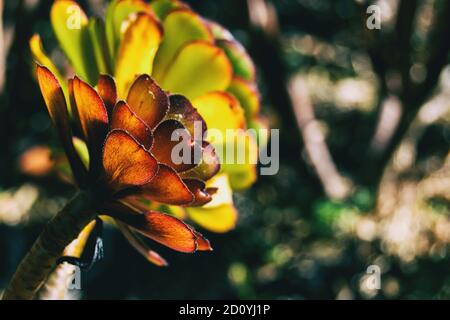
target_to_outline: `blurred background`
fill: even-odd
[[[171,264],[168,268],[156,268],[134,251],[115,228],[106,226],[104,233],[105,258],[88,271],[82,273],[82,290],[71,291],[67,298],[100,299],[235,299],[431,299],[450,298],[450,55],[450,1],[444,0],[246,0],[192,0],[187,2],[202,15],[222,23],[245,45],[256,63],[263,102],[263,113],[269,118],[271,127],[280,129],[280,172],[274,176],[260,176],[256,185],[248,191],[235,194],[235,202],[241,214],[236,230],[225,234],[204,233],[213,244],[214,252],[189,255],[177,253],[151,243]],[[28,39],[38,32],[54,60],[62,59],[49,23],[50,0],[0,0],[0,136],[4,141],[0,155],[0,291],[5,287],[20,260],[36,238],[46,221],[61,207],[74,190],[49,172],[53,164],[45,145],[56,144],[57,140],[33,74]],[[89,15],[102,14],[106,0],[78,1]],[[380,290],[368,285],[367,267],[377,265],[381,273]],[[375,4],[380,11],[380,28],[373,29],[367,7]]]

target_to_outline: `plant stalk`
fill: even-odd
[[[18,300],[33,299],[35,295],[50,273],[56,266],[56,261],[63,253],[66,246],[72,242],[78,236],[85,226],[95,218],[96,214],[93,210],[93,198],[92,194],[88,192],[80,191],[46,226],[27,254],[20,263],[14,275],[3,296],[3,300]]]
[[[64,300],[69,297],[68,290],[68,284],[72,281],[76,266],[66,263],[61,263],[50,273],[45,282],[38,291],[35,296],[35,299],[44,300]],[[79,236],[66,247],[63,253],[64,256],[79,257],[82,255],[91,233],[94,229],[97,221],[93,220],[82,230]]]

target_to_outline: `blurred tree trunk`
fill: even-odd
[[[448,35],[450,28],[450,1],[436,2],[434,7],[436,17],[422,56],[412,50],[411,43],[415,30],[416,16],[421,4],[419,0],[400,0],[395,25],[392,31],[369,30],[366,26],[366,9],[370,2],[358,3],[361,19],[349,21],[338,17],[330,17],[329,21],[323,21],[300,3],[292,12],[284,13],[278,25],[277,12],[268,0],[247,0],[248,4],[251,8],[249,12],[249,32],[251,36],[251,52],[261,69],[261,75],[267,86],[268,96],[281,118],[281,133],[287,138],[289,145],[282,149],[296,150],[300,153],[304,146],[298,136],[297,125],[294,120],[293,106],[287,89],[288,71],[283,59],[283,52],[281,47],[282,27],[285,26],[310,33],[321,38],[332,38],[332,34],[343,28],[359,30],[364,45],[372,61],[372,66],[380,81],[379,102],[371,121],[360,125],[373,127],[372,133],[377,132],[380,122],[383,105],[388,97],[396,97],[400,102],[401,113],[397,123],[394,123],[391,135],[386,137],[383,147],[376,151],[370,147],[371,136],[367,136],[367,152],[360,155],[360,167],[352,172],[358,183],[369,188],[378,188],[379,183],[385,169],[416,116],[420,108],[431,96],[438,83],[439,76],[447,62],[450,49],[450,41],[443,41]],[[425,79],[418,83],[411,79],[410,70],[415,63],[423,64],[427,72]],[[388,83],[388,74],[398,74],[401,80],[399,85],[394,87]],[[300,11],[303,19],[298,19],[295,13]],[[320,29],[324,23],[328,31]],[[312,21],[322,21],[321,23],[308,23]],[[357,45],[349,42],[350,47]]]
[[[5,71],[6,76],[5,80],[3,93],[0,97],[0,117],[2,121],[0,128],[0,136],[4,137],[8,137],[8,142],[1,155],[0,168],[0,178],[4,187],[12,186],[19,181],[17,174],[15,159],[16,155],[15,149],[20,132],[23,128],[19,124],[23,123],[23,119],[29,116],[37,105],[28,103],[33,99],[33,93],[29,91],[27,84],[31,82],[30,61],[28,42],[32,34],[32,29],[42,7],[42,1],[38,1],[35,6],[30,7],[27,1],[21,0],[16,3],[12,1],[15,5],[13,21],[15,22],[13,35],[14,35],[9,53],[6,59],[8,67]]]
[[[447,62],[450,50],[450,41],[445,40],[450,29],[450,1],[444,1],[441,8],[435,7],[436,18],[425,47],[425,54],[422,60],[415,59],[410,44],[414,31],[413,25],[417,10],[418,1],[401,0],[397,14],[397,22],[393,35],[388,36],[388,40],[374,46],[379,49],[371,52],[372,61],[379,67],[375,69],[382,84],[382,88],[386,88],[392,94],[400,99],[402,113],[399,121],[392,135],[387,139],[385,148],[378,153],[370,150],[362,165],[363,183],[374,186],[378,185],[385,169],[416,116],[420,108],[431,96],[438,83],[439,76]],[[411,79],[410,70],[414,63],[424,64],[426,71],[426,78],[418,84]],[[397,72],[401,77],[401,86],[397,88],[388,88],[386,76],[386,71]],[[367,165],[371,165],[372,170],[367,170]],[[393,54],[385,54],[386,50]]]

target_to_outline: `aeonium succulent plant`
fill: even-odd
[[[259,115],[260,103],[255,76],[255,67],[242,45],[224,28],[217,23],[204,19],[179,0],[158,0],[147,2],[139,0],[114,0],[108,5],[104,19],[88,18],[76,2],[68,0],[58,0],[53,3],[50,15],[53,30],[60,45],[75,73],[91,86],[97,86],[102,74],[109,74],[113,76],[117,85],[118,98],[123,100],[138,74],[148,74],[166,92],[183,95],[189,99],[210,128],[223,132],[222,139],[207,137],[208,141],[222,154],[225,146],[236,143],[246,156],[245,163],[223,163],[220,172],[214,177],[206,181],[207,187],[220,188],[210,203],[200,207],[165,206],[166,210],[181,218],[188,218],[205,228],[217,232],[225,232],[234,227],[237,217],[237,212],[232,203],[232,190],[242,190],[252,185],[256,179],[256,161],[258,148],[254,137],[246,133],[244,140],[224,135],[227,129],[261,128],[265,126],[263,118]],[[35,35],[29,43],[35,60],[49,68],[61,82],[63,91],[68,91],[64,78],[51,60],[45,54],[39,36]],[[158,208],[158,202],[152,199],[146,199],[139,204],[148,208]],[[67,101],[70,110],[71,101]]]
[[[93,218],[99,215],[107,215],[117,220],[120,227],[137,249],[146,250],[135,233],[139,233],[177,251],[190,253],[199,250],[211,250],[210,242],[199,233],[176,217],[157,211],[141,211],[142,198],[164,204],[188,206],[199,206],[208,203],[216,189],[206,187],[204,182],[214,176],[219,170],[220,165],[213,148],[208,142],[194,140],[192,133],[194,126],[199,123],[202,130],[208,130],[203,119],[183,95],[168,95],[147,75],[140,75],[130,87],[125,100],[117,100],[116,82],[110,77],[101,75],[96,90],[78,77],[71,79],[68,85],[69,96],[65,97],[57,78],[45,66],[37,66],[37,76],[40,88],[52,120],[57,130],[80,192],[49,224],[21,264],[5,294],[4,298],[25,298],[32,297],[65,248]],[[201,156],[200,161],[174,162],[172,154],[173,147],[177,143],[194,155],[195,147]],[[146,256],[156,264],[165,264],[164,260],[155,252],[147,250]],[[75,144],[87,146],[88,158],[83,159]],[[66,100],[71,101],[74,129],[71,125]],[[72,133],[75,129],[81,133],[77,143]],[[173,141],[174,133],[184,136],[179,142]]]

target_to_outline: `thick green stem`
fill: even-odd
[[[76,269],[76,266],[65,263],[59,265],[50,273],[45,282],[38,291],[35,296],[35,299],[44,300],[63,300],[67,298],[69,290],[68,285],[73,279],[73,276]],[[63,253],[64,256],[79,257],[82,255],[90,236],[96,225],[96,220],[92,220],[82,231],[79,236],[66,247]]]
[[[92,194],[85,192],[80,192],[48,223],[30,250],[19,265],[11,281],[4,294],[3,299],[7,300],[14,299],[32,299],[49,274],[55,267],[56,261],[62,254],[66,246],[79,235],[83,228],[91,221],[95,218],[95,212],[92,211],[93,203]]]

